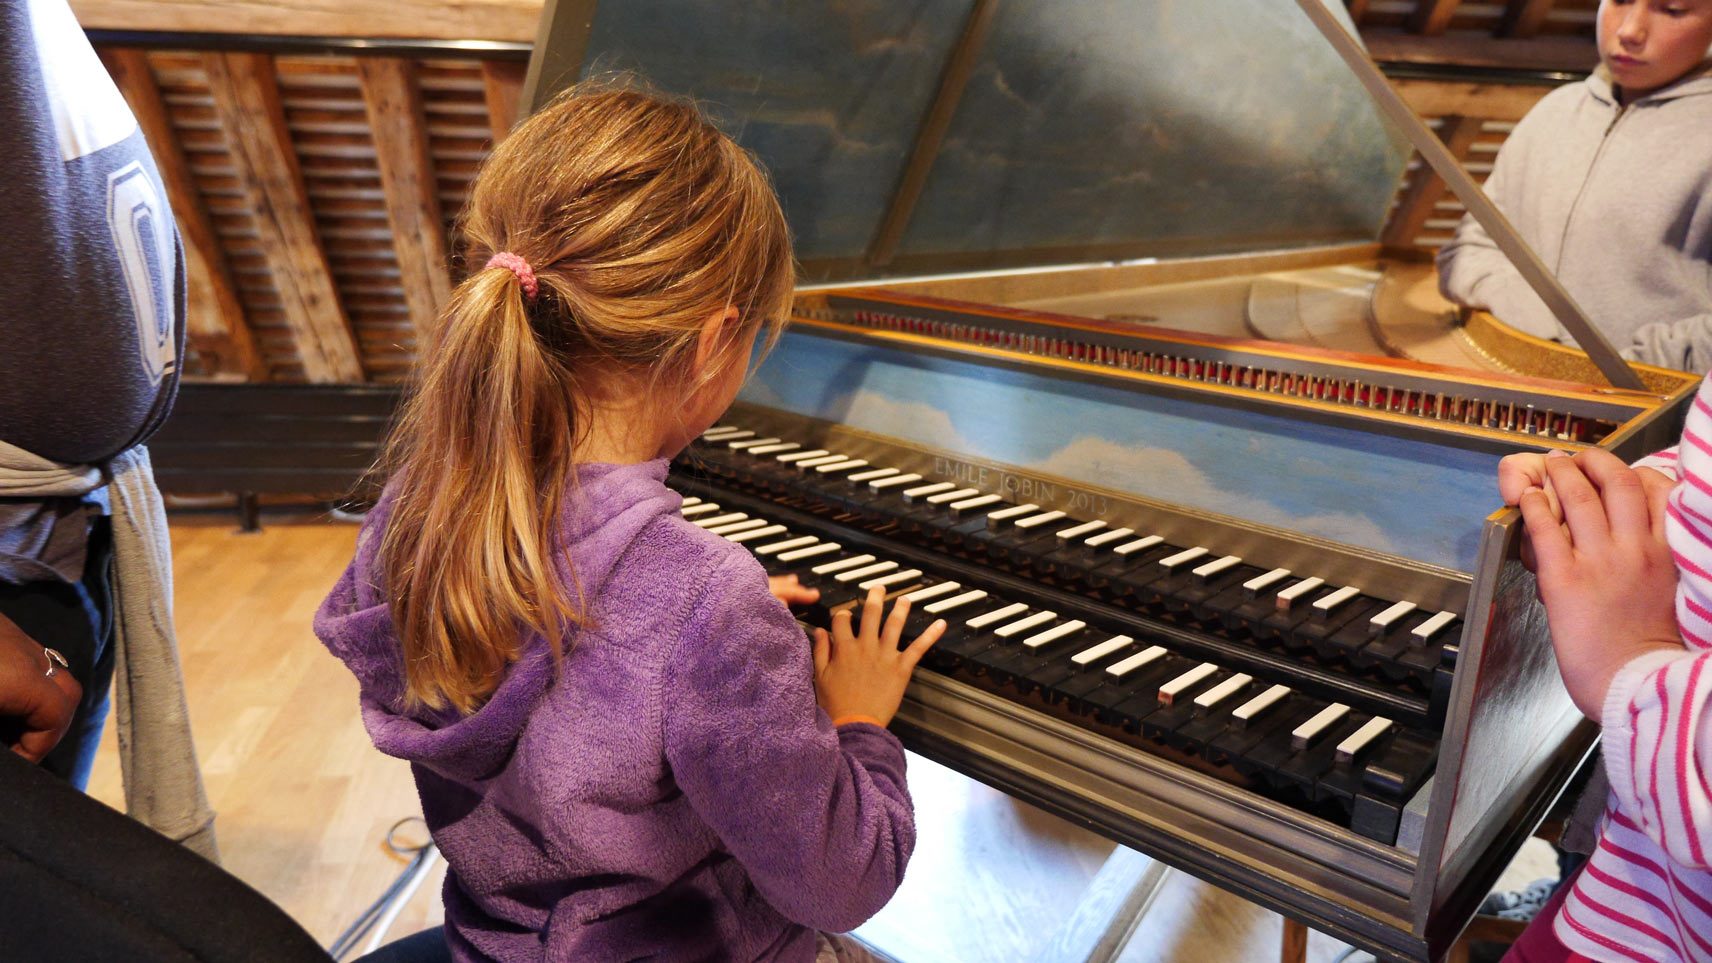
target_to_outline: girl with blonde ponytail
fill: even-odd
[[[457,960],[851,960],[865,956],[855,944],[819,931],[847,932],[880,908],[898,886],[915,837],[901,746],[885,729],[915,662],[942,631],[940,623],[900,652],[903,602],[886,619],[872,596],[855,631],[847,613],[810,645],[783,603],[814,600],[814,591],[770,582],[747,551],[682,520],[680,498],[663,484],[670,459],[730,405],[761,335],[775,338],[787,316],[793,276],[789,237],[778,202],[756,161],[687,105],[617,85],[573,87],[519,126],[488,158],[461,220],[473,273],[456,288],[423,355],[382,464],[391,478],[359,537],[356,558],[317,614],[316,633],[358,676],[366,725],[381,751],[411,761],[429,827],[448,860],[445,937]]]

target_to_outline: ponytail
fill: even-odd
[[[533,330],[518,281],[504,268],[487,268],[458,287],[445,312],[440,339],[407,402],[392,439],[410,450],[392,452],[388,460],[397,465],[393,505],[382,547],[384,582],[403,651],[407,702],[469,713],[486,700],[508,662],[515,660],[528,632],[543,636],[557,657],[564,633],[582,619],[553,563],[564,481],[571,472],[577,418],[569,372],[548,353]]]

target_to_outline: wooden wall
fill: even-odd
[[[405,377],[416,343],[459,275],[453,222],[481,160],[512,123],[541,0],[279,0],[71,0],[141,122],[160,163],[185,240],[192,301],[186,375],[192,379],[321,383],[396,382]],[[1596,59],[1591,40],[1595,0],[1346,0],[1374,56],[1388,67],[1399,90],[1481,180],[1515,121],[1556,83],[1587,70]],[[1462,209],[1416,158],[1403,181],[1382,241],[1393,250],[1430,253],[1454,228]],[[207,30],[236,34],[479,41],[471,51],[422,43],[401,53],[270,54],[236,49],[173,49],[173,40]],[[1447,76],[1446,67],[1559,72],[1520,84],[1474,75]]]

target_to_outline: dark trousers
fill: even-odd
[[[44,582],[17,584],[0,581],[0,612],[17,624],[21,630],[43,646],[57,650],[66,658],[72,673],[82,687],[83,695],[67,735],[40,765],[80,789],[86,788],[108,710],[114,664],[112,578],[112,541],[110,520],[99,516],[92,525],[84,578],[80,583]]]

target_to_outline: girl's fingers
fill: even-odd
[[[902,654],[903,662],[906,668],[912,670],[931,646],[940,639],[946,630],[947,624],[943,618],[934,622],[915,639]]]
[[[1676,482],[1668,476],[1652,468],[1642,468],[1637,470],[1646,496],[1653,535],[1660,540],[1664,538],[1669,498],[1676,486]]]
[[[1644,535],[1651,532],[1651,518],[1645,490],[1638,474],[1620,459],[1606,451],[1592,448],[1575,457],[1587,479],[1598,488],[1608,524],[1613,532]]]
[[[816,628],[813,634],[813,656],[814,671],[817,676],[824,672],[830,660],[830,637],[826,630]]]
[[[878,638],[883,612],[884,590],[878,587],[870,589],[863,603],[859,637],[865,640],[873,640]]]
[[[1524,493],[1519,500],[1519,505],[1528,537],[1532,547],[1537,569],[1540,573],[1558,571],[1569,562],[1572,549],[1569,538],[1553,513],[1543,492],[1536,488]]]
[[[1519,453],[1504,457],[1499,463],[1498,478],[1501,497],[1506,505],[1516,505],[1524,492],[1531,487],[1543,487],[1545,482],[1544,465],[1545,456],[1538,453]]]
[[[892,652],[898,650],[901,637],[909,611],[909,603],[907,598],[900,598],[894,604],[891,612],[885,623],[880,639],[884,651]]]
[[[1609,526],[1600,493],[1588,479],[1572,457],[1547,458],[1545,463],[1548,476],[1556,489],[1563,513],[1563,522],[1568,525],[1571,540],[1577,544],[1609,537]],[[1542,514],[1550,514],[1543,491],[1539,493]],[[1525,493],[1523,498],[1531,498],[1534,493]]]
[[[831,641],[841,647],[854,641],[855,636],[852,631],[852,612],[848,607],[834,613],[832,617],[832,628]]]

